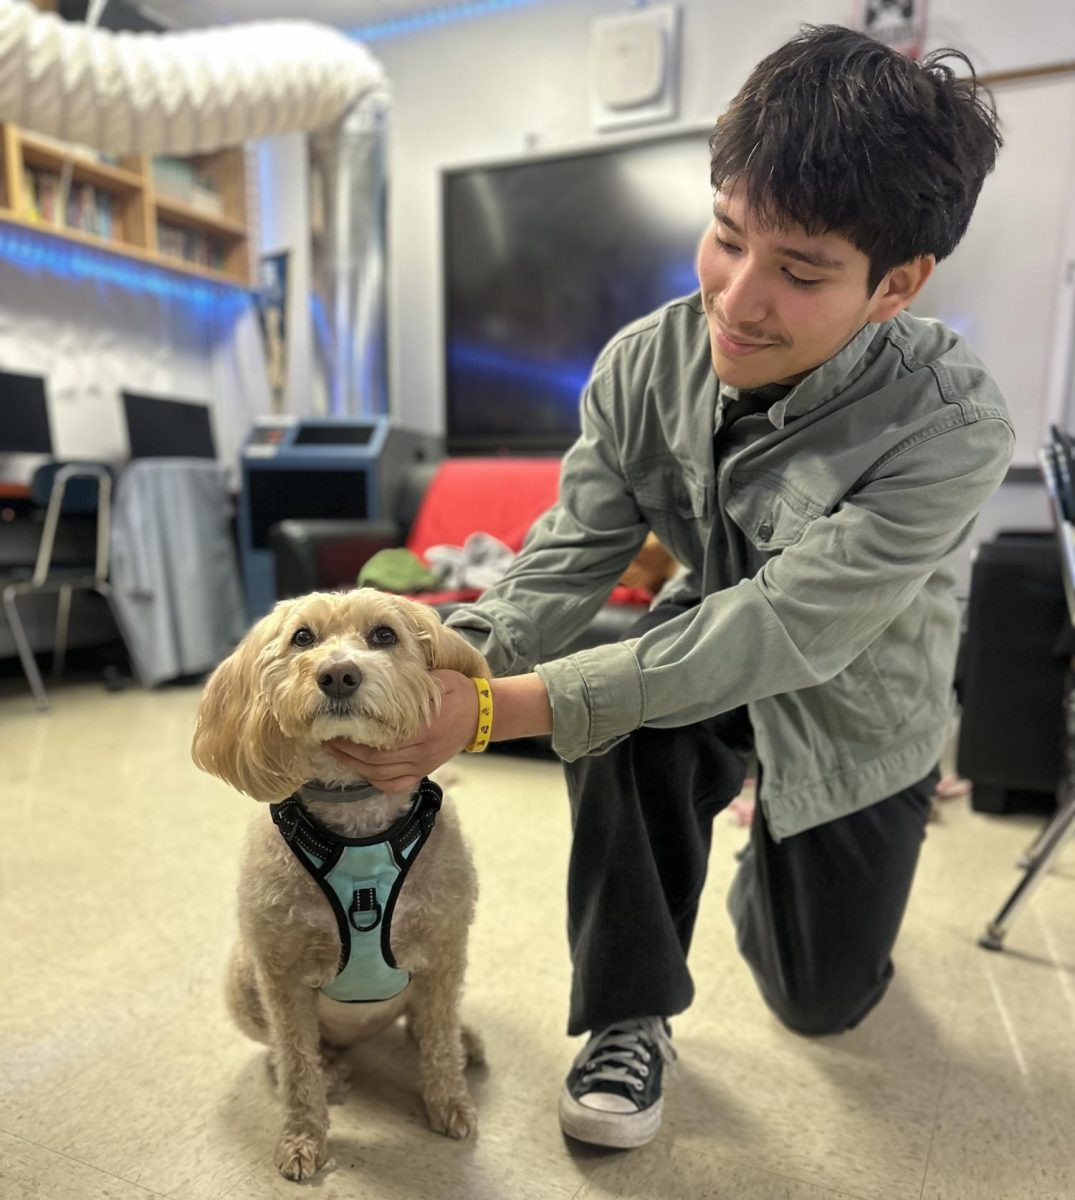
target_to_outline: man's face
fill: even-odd
[[[884,302],[887,275],[872,295],[867,292],[868,258],[843,237],[833,233],[811,236],[799,225],[763,232],[753,221],[745,203],[745,188],[739,184],[716,194],[713,220],[700,243],[696,268],[709,325],[713,367],[721,381],[745,389],[772,383],[792,384],[843,348],[868,321],[892,316]]]

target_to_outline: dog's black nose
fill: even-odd
[[[320,689],[325,695],[337,699],[343,699],[353,694],[361,684],[362,678],[361,671],[353,662],[345,660],[333,660],[322,665],[317,676],[317,682]]]

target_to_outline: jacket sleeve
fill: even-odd
[[[644,541],[648,527],[619,466],[614,439],[597,399],[603,368],[600,362],[582,396],[580,409],[581,435],[563,459],[558,502],[535,522],[519,554],[500,581],[485,591],[479,601],[453,612],[446,622],[477,646],[497,674],[513,674],[532,669],[534,664],[556,657],[583,632],[607,598]]]
[[[849,665],[915,597],[945,558],[968,537],[978,510],[1002,480],[1012,452],[1012,434],[1007,422],[990,416],[919,439],[875,466],[869,478],[830,514],[807,522],[799,541],[765,562],[753,577],[706,597],[700,605],[632,641],[586,650],[536,668],[549,690],[554,716],[553,749],[566,760],[605,750],[639,725],[666,727],[691,723],[760,698],[823,684]]]

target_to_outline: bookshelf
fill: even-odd
[[[0,125],[0,224],[92,247],[179,273],[241,287],[251,287],[250,234],[247,224],[245,150],[241,147],[184,159],[152,159],[142,156],[106,160],[90,149],[66,144],[5,123]],[[61,213],[59,199],[61,174],[68,163],[72,168],[67,203]]]

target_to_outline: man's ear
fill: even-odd
[[[869,321],[879,323],[890,319],[908,307],[919,294],[935,268],[936,258],[932,255],[924,255],[891,269],[882,279],[870,302]]]

